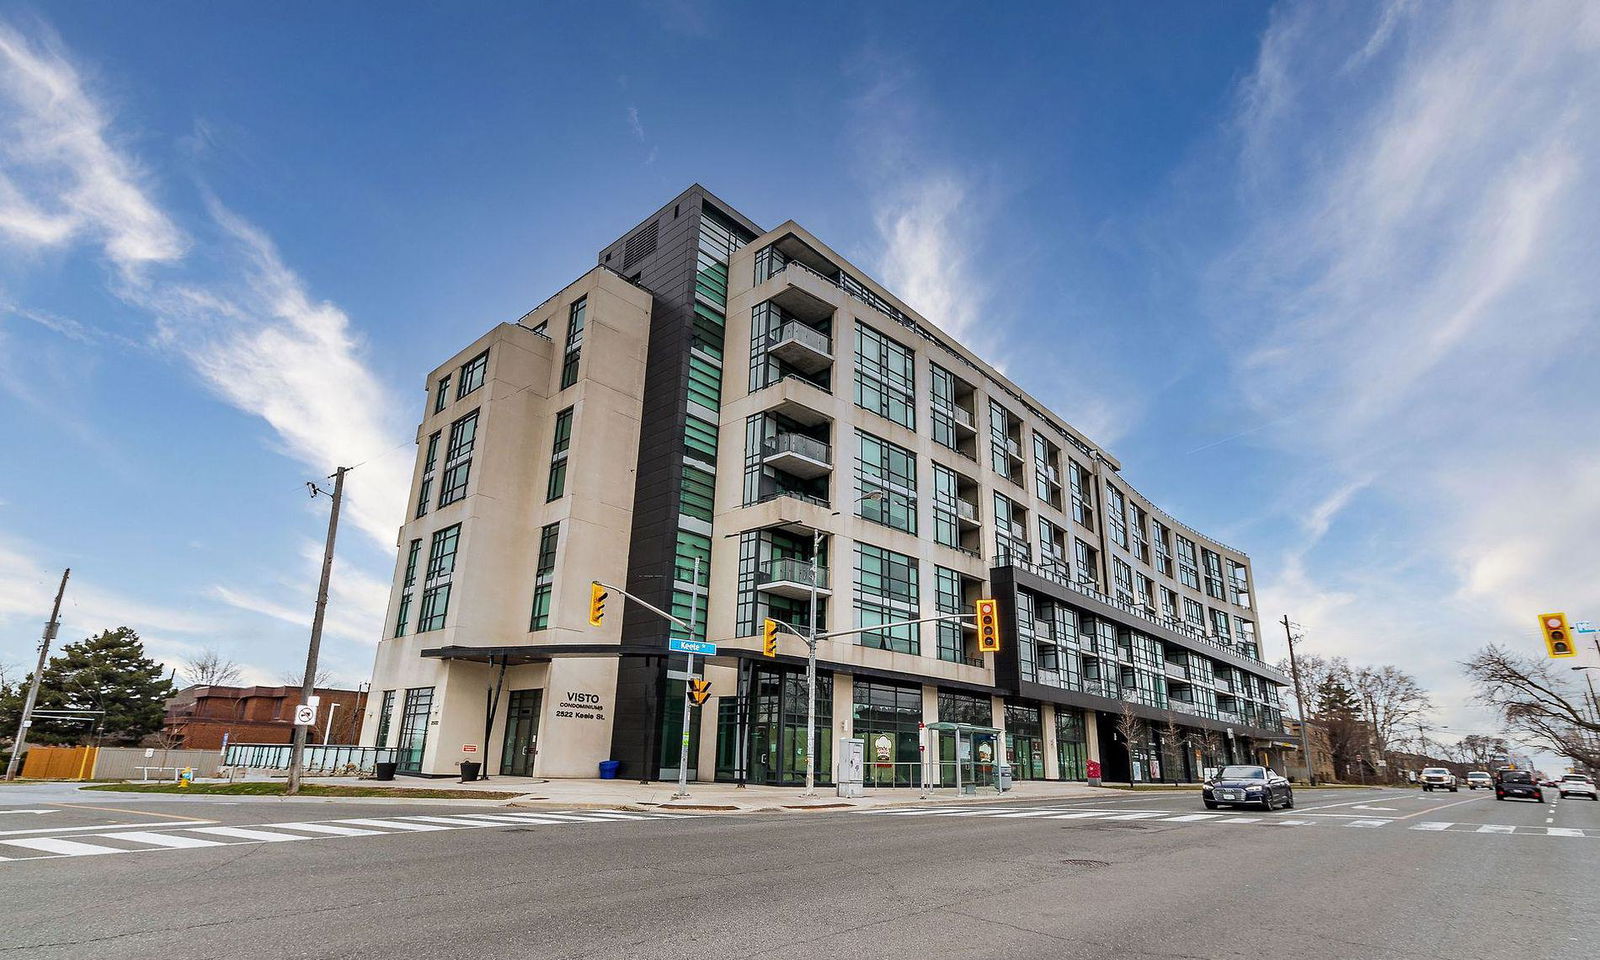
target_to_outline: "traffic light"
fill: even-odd
[[[1575,656],[1576,652],[1572,638],[1572,633],[1565,614],[1561,612],[1540,614],[1539,619],[1543,631],[1548,653],[1551,658],[1566,658]]]
[[[591,596],[589,618],[589,623],[593,626],[601,626],[605,611],[605,603],[609,595],[607,589],[597,582],[591,582]]]
[[[703,679],[690,679],[689,695],[693,704],[697,706],[703,705],[709,694],[711,681]]]
[[[772,619],[764,619],[763,648],[764,656],[775,657],[778,649],[777,636],[779,629],[779,623]]]
[[[993,599],[978,599],[975,604],[978,633],[978,651],[983,652],[999,652],[1000,646],[997,601]]]

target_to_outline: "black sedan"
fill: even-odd
[[[1295,805],[1292,788],[1288,780],[1265,767],[1250,765],[1232,765],[1221,768],[1217,775],[1203,784],[1202,789],[1204,804],[1207,809],[1215,809],[1221,806],[1258,806],[1268,811],[1279,805],[1285,809],[1293,809]]]
[[[1495,782],[1496,799],[1502,801],[1512,798],[1529,798],[1543,803],[1544,797],[1541,785],[1527,770],[1508,770],[1499,772]]]

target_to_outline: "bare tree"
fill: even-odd
[[[283,685],[297,688],[303,686],[304,670],[297,671],[287,671],[280,677]],[[321,688],[330,686],[332,682],[332,675],[328,671],[320,670],[315,674],[314,688]]]
[[[228,686],[235,685],[242,679],[242,672],[238,664],[215,649],[207,648],[183,663],[182,676],[188,685],[207,685]]]
[[[1600,765],[1600,722],[1595,721],[1586,703],[1587,693],[1543,660],[1531,660],[1514,655],[1492,643],[1463,664],[1469,678],[1475,682],[1485,702],[1497,710],[1511,731],[1524,733],[1540,743],[1589,767]]]
[[[1345,657],[1324,657],[1314,654],[1301,654],[1296,658],[1306,699],[1305,709],[1312,719],[1316,719],[1318,708],[1314,692],[1322,687],[1331,679],[1347,682],[1353,671]],[[1285,675],[1292,672],[1289,660],[1285,658],[1277,665]]]
[[[1145,721],[1134,715],[1129,705],[1125,701],[1115,726],[1116,731],[1123,739],[1129,759],[1129,785],[1133,785],[1133,769],[1135,744],[1144,740],[1146,727]]]
[[[1349,682],[1361,704],[1364,717],[1370,724],[1376,741],[1372,746],[1379,751],[1387,751],[1401,725],[1417,724],[1432,707],[1431,700],[1415,678],[1393,666],[1385,665],[1380,667],[1363,667],[1352,672]]]
[[[1165,716],[1161,729],[1163,780],[1170,779],[1175,781],[1179,779],[1179,771],[1166,769],[1171,765],[1172,760],[1181,756],[1181,742],[1180,730],[1175,720],[1175,715],[1169,711]]]

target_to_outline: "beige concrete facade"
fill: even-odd
[[[1261,694],[1236,701],[1275,721],[1274,671],[1261,662],[1249,557],[1166,516],[1124,479],[1120,462],[792,221],[740,245],[728,258],[716,410],[701,395],[678,398],[682,410],[717,426],[712,522],[682,516],[678,530],[709,538],[710,584],[701,614],[720,655],[695,667],[712,684],[693,765],[701,780],[729,770],[728,738],[749,742],[749,730],[729,731],[723,704],[738,705],[755,673],[803,670],[804,642],[785,634],[776,662],[761,657],[760,622],[780,586],[759,551],[752,571],[748,544],[778,530],[805,547],[819,531],[828,560],[824,633],[859,628],[857,550],[866,545],[911,559],[918,572],[912,615],[940,613],[936,569],[954,572],[964,610],[976,596],[990,596],[1006,568],[1071,571],[1060,595],[1131,630],[1266,680]],[[620,596],[602,628],[587,623],[589,582],[628,582],[636,497],[635,468],[643,445],[685,445],[684,436],[640,437],[654,308],[652,294],[605,267],[595,268],[515,324],[502,324],[430,373],[409,520],[400,532],[393,591],[361,742],[400,748],[426,741],[410,772],[446,775],[463,759],[485,760],[496,774],[507,739],[508,698],[513,691],[542,690],[531,776],[588,777],[618,749],[611,726],[622,691],[618,657],[639,654],[623,648]],[[859,733],[857,687],[866,682],[918,689],[922,723],[938,722],[941,692],[988,698],[988,726],[1007,727],[1007,704],[1039,711],[1037,776],[1067,777],[1057,745],[1057,715],[1082,714],[1081,759],[1098,762],[1116,703],[1018,695],[1016,652],[978,654],[968,633],[958,654],[940,657],[938,625],[923,624],[914,650],[881,649],[850,635],[820,639],[817,655],[833,686],[817,736],[825,757],[838,738]],[[914,468],[915,534],[861,515],[857,460],[865,436],[909,452]],[[857,338],[864,329],[909,353],[914,424],[905,426],[857,403]],[[438,498],[445,458],[428,474],[427,447],[475,409],[478,432],[466,497],[417,515],[417,499],[432,476],[431,497]],[[419,631],[432,537],[460,524],[448,616]],[[809,374],[753,384],[752,369],[775,349],[754,318],[772,304],[805,327],[785,348]],[[560,523],[547,625],[530,630],[543,527]],[[957,477],[959,544],[940,543],[935,535],[936,465]],[[565,495],[547,499],[555,422],[569,407],[573,414]],[[576,383],[561,388],[570,310],[582,298],[587,311]],[[956,383],[951,437],[939,441],[932,428],[936,376]],[[753,440],[752,418],[774,418],[804,443],[780,450]],[[997,494],[1006,498],[1029,555],[1020,561],[996,522]],[[780,468],[806,480],[808,495],[753,493]],[[489,360],[483,387],[457,398],[459,377],[485,351]],[[429,715],[402,723],[408,691],[432,689]],[[415,582],[407,585],[408,555],[421,542]],[[439,381],[454,377],[443,409],[435,409]],[[1119,499],[1127,505],[1120,523],[1108,522],[1108,506]],[[1075,511],[1069,473],[1076,468],[1083,498]],[[492,730],[484,724],[497,685],[501,693]],[[1195,722],[1216,730],[1232,721],[1211,714]],[[403,604],[410,603],[408,629],[394,636]],[[1161,688],[1189,682],[1169,669]],[[383,719],[384,691],[395,691],[390,717]],[[790,583],[786,610],[805,600]],[[1194,545],[1192,574],[1182,556],[1184,542]],[[661,677],[682,679],[681,666],[668,666]],[[1046,535],[1060,546],[1043,557]],[[664,718],[679,707],[655,704]]]

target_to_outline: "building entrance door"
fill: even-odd
[[[542,693],[541,689],[511,691],[507,714],[500,769],[501,776],[531,776],[537,748],[537,739]]]

